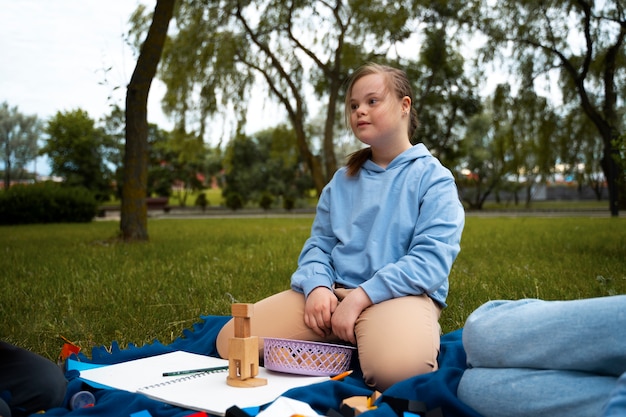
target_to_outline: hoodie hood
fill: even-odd
[[[417,159],[428,156],[432,156],[429,150],[421,142],[408,149],[397,156],[392,160],[386,168],[381,167],[371,160],[366,161],[361,168],[371,173],[384,172],[404,165],[412,162]]]

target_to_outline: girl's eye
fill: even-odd
[[[379,101],[376,99],[370,99],[369,102],[369,104],[375,104]]]
[[[351,110],[356,110],[358,107],[359,106],[355,104],[351,104],[350,107]]]

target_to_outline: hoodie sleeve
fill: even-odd
[[[315,288],[321,286],[331,288],[335,280],[335,272],[332,264],[331,253],[337,242],[337,239],[332,232],[330,210],[330,197],[332,180],[324,189],[321,195],[317,206],[315,218],[312,227],[311,234],[305,243],[298,260],[298,267],[291,277],[291,288],[296,291],[303,293],[307,296]]]

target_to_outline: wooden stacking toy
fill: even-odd
[[[229,374],[227,378],[227,384],[234,387],[253,387],[262,386],[267,384],[267,379],[257,377],[259,370],[259,344],[257,336],[251,336],[251,330],[250,319],[253,314],[253,304],[236,303],[231,305],[232,315],[234,318],[234,337],[229,340]]]

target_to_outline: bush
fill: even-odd
[[[209,202],[207,198],[206,193],[200,193],[197,197],[195,203],[195,205],[201,207],[202,211],[205,211],[207,206],[208,206]]]
[[[259,202],[260,207],[264,210],[269,210],[274,202],[274,197],[269,192],[265,191],[261,195]]]
[[[295,208],[296,198],[292,196],[285,196],[283,200],[283,208],[289,211],[293,210]]]
[[[68,187],[53,183],[38,183],[33,185],[20,185],[14,186],[4,192],[0,193],[0,224],[60,223],[65,222],[91,222],[97,213],[97,202],[94,195],[86,189],[81,187]]]
[[[235,192],[230,192],[226,194],[225,198],[225,202],[226,206],[232,210],[237,210],[243,208],[244,204],[244,202],[243,198],[239,193]]]

